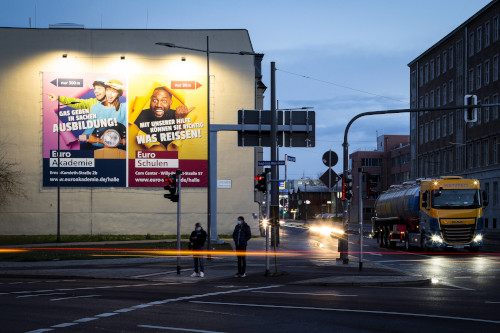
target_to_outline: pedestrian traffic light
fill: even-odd
[[[378,192],[373,189],[378,186],[378,175],[372,175],[367,173],[366,176],[366,182],[367,186],[366,191],[366,195],[368,199],[372,198],[376,198],[378,196]]]
[[[464,110],[464,117],[466,122],[476,122],[477,120],[477,108],[471,107],[466,107]],[[477,105],[477,95],[465,95],[464,98],[464,106]]]
[[[254,179],[258,182],[257,183],[255,186],[255,189],[262,192],[267,192],[267,184],[266,173],[262,173],[257,175],[256,175]]]
[[[352,178],[351,174],[348,173],[346,178],[345,175],[342,179],[342,200],[349,200],[351,199],[353,195],[352,190]]]
[[[165,187],[163,188],[169,192],[166,194],[164,194],[164,198],[170,199],[173,202],[178,202],[179,197],[177,187],[177,178],[175,174],[173,174],[163,179],[166,183]]]

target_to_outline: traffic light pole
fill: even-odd
[[[182,170],[178,169],[177,171],[176,169],[177,187],[178,194],[177,211],[177,253],[178,251],[177,260],[177,274],[180,275],[181,267],[180,263],[181,253],[181,236],[180,232],[181,226],[181,178]]]
[[[362,270],[363,262],[363,207],[362,190],[362,186],[363,170],[364,169],[360,168],[358,169],[359,173],[359,192],[358,190],[359,198],[359,208],[358,212],[359,224],[360,231],[359,232],[359,244],[360,248],[359,253],[359,270]],[[367,177],[367,181],[368,183],[368,179]]]
[[[404,109],[373,111],[361,113],[351,119],[345,128],[343,145],[343,177],[348,178],[348,161],[349,157],[348,146],[348,133],[351,126],[356,120],[364,116],[386,114],[410,113],[414,113],[423,111],[436,112],[448,110],[464,109],[464,106],[447,106],[449,107],[426,108]],[[344,209],[343,220],[343,230],[344,232],[339,240],[338,249],[340,256],[339,260],[342,260],[344,264],[348,264],[348,252],[347,231],[347,227],[349,222],[348,211],[348,202],[350,202],[343,197],[343,205]],[[497,104],[471,105],[467,105],[467,108],[471,108],[490,107],[499,106],[500,104],[496,103]]]

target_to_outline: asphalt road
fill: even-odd
[[[425,254],[414,252],[408,253],[398,249],[380,249],[372,239],[364,239],[363,253],[367,261],[376,262],[387,269],[370,269],[358,273],[374,279],[374,274],[399,274],[403,272],[433,278],[435,283],[418,283],[399,285],[310,285],[297,283],[309,274],[316,277],[324,273],[341,274],[349,269],[328,270],[336,261],[338,243],[336,237],[324,236],[300,225],[283,228],[281,251],[300,251],[301,256],[278,257],[278,271],[290,274],[274,278],[265,277],[261,274],[262,258],[249,258],[249,278],[235,278],[228,275],[213,279],[144,280],[130,279],[102,279],[23,277],[4,277],[0,279],[0,327],[2,332],[274,332],[420,332],[424,331],[467,332],[478,330],[482,332],[496,332],[500,330],[500,290],[497,286],[500,278],[500,261],[497,255],[481,253]],[[355,262],[359,247],[356,239],[351,237],[350,249],[353,253],[350,263]],[[214,262],[213,275],[217,265],[223,265],[224,259]]]

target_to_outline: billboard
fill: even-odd
[[[202,86],[197,80],[183,81],[160,75],[133,75],[128,77],[118,74],[84,74],[44,73],[42,82],[43,102],[43,186],[89,187],[162,187],[164,178],[179,169],[183,170],[183,187],[207,187],[207,127],[206,89],[198,89]]]

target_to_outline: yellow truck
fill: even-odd
[[[487,193],[480,190],[480,182],[475,179],[464,179],[458,176],[443,176],[438,179],[421,179],[401,185],[392,186],[377,198],[375,204],[375,215],[372,219],[372,233],[381,247],[393,247],[402,242],[408,251],[411,247],[418,247],[425,251],[431,251],[435,249],[467,249],[471,252],[476,252],[483,244],[483,232],[484,228],[483,207],[488,205]]]

